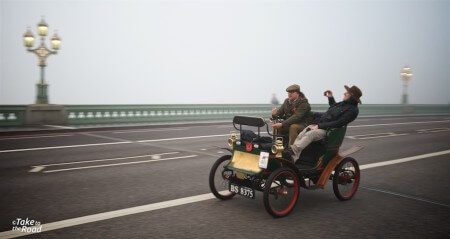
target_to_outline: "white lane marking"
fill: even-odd
[[[217,126],[217,128],[235,128],[231,125],[219,125],[221,126]]]
[[[34,148],[15,149],[9,150],[0,150],[0,153],[16,152],[27,151],[42,150],[51,149],[72,148],[78,147],[97,146],[103,145],[120,144],[125,144],[134,143],[131,141],[120,141],[122,142],[102,143],[93,144],[79,145],[57,146],[48,147]],[[223,134],[219,135],[209,135],[197,136],[187,137],[171,138],[155,139],[134,141],[139,143],[150,142],[154,142],[167,141],[180,140],[193,139],[202,138],[221,137],[228,136],[231,134]],[[261,132],[262,134],[268,132]]]
[[[416,118],[420,118],[439,117],[444,117],[450,114],[448,113],[439,113],[437,114],[410,114],[406,115],[402,114],[381,115],[362,115],[357,117],[360,118],[372,118],[389,117],[396,117],[400,119]]]
[[[438,120],[436,119],[442,120],[446,120],[450,118],[437,117],[432,115],[428,116],[416,116],[398,117],[390,117],[377,119],[380,120],[384,121],[393,120],[399,120],[414,119],[418,119],[416,118],[423,119],[429,119]]]
[[[433,128],[429,129],[421,129],[415,130],[419,133],[430,133],[441,132],[450,131],[450,128]]]
[[[140,131],[137,129],[126,129],[120,130],[116,129],[114,130],[110,130],[104,129],[106,130],[96,131],[87,131],[85,132],[92,133],[110,133],[119,132],[136,131]],[[159,130],[164,131],[167,129],[172,129],[172,127],[169,128],[169,127],[164,128],[163,126],[183,125],[190,124],[188,123],[183,123],[179,124],[166,124],[156,125],[152,124],[140,125],[137,126],[160,126],[160,128],[153,128],[148,130],[157,129],[161,129]],[[179,128],[188,128],[190,129],[204,127],[214,127],[218,124],[214,124],[212,125],[202,125],[198,126],[180,127],[176,127]],[[215,122],[218,123],[229,123],[231,122],[227,122],[223,121],[224,122]],[[98,127],[91,127],[94,128],[100,128]],[[132,126],[136,126],[134,125],[129,125]],[[88,129],[90,128],[85,128]],[[141,129],[144,130],[146,129]]]
[[[75,134],[60,134],[58,135],[47,135],[35,136],[31,136],[15,137],[9,137],[1,138],[0,140],[10,140],[27,139],[42,138],[46,138],[63,137],[72,136]]]
[[[0,154],[1,153],[17,152],[28,151],[46,150],[55,149],[69,148],[84,147],[100,146],[107,145],[124,144],[128,144],[133,143],[130,141],[121,141],[123,142],[118,142],[102,143],[88,144],[76,145],[56,146],[47,147],[31,148],[16,149],[6,150],[0,150]]]
[[[156,160],[161,158],[161,156],[159,155],[155,155],[150,157],[152,158],[150,159]]]
[[[132,143],[134,143],[130,141],[127,141],[123,142],[105,143],[86,145],[80,145],[58,146],[53,147],[33,148],[20,149],[8,150],[0,150],[0,153],[13,152],[27,151],[34,150],[57,149],[62,148],[69,148],[78,147],[91,146],[91,145],[95,146],[113,144],[117,144]],[[194,139],[201,138],[220,137],[227,136],[230,134],[222,134],[218,135],[207,135],[199,136],[185,137],[173,138],[155,139],[145,140],[135,141],[140,143],[145,142],[149,142],[168,141],[175,140]],[[441,121],[435,121],[413,122],[394,123],[384,124],[362,125],[357,125],[347,126],[350,127],[354,127],[352,128],[361,127],[366,127],[381,126],[412,124],[438,123],[439,122],[450,122],[450,120],[443,120]],[[266,132],[260,132],[263,133],[268,133]]]
[[[136,141],[141,143],[144,142],[152,142],[169,141],[177,140],[194,139],[203,138],[220,137],[228,136],[231,134],[222,134],[218,135],[211,135],[195,136],[187,137],[169,138],[157,139],[143,140]]]
[[[368,121],[370,121],[374,119],[370,119],[364,118],[366,119],[356,119],[355,122]]]
[[[54,230],[94,222],[130,215],[161,209],[183,205],[191,203],[204,201],[215,198],[212,193],[198,195],[171,200],[139,206],[112,211],[75,218],[44,224],[42,224],[42,232]],[[406,162],[414,160],[432,157],[450,153],[450,150],[431,153],[383,162],[380,164],[368,164],[359,166],[361,170],[365,169]],[[0,238],[13,238],[31,234],[32,233],[26,234],[19,231],[5,231],[0,233]],[[383,165],[382,163],[391,162]],[[404,159],[410,159],[405,161]]]
[[[351,128],[363,127],[367,127],[384,126],[401,125],[414,124],[418,124],[435,123],[450,122],[450,120],[442,120],[438,121],[430,121],[412,122],[408,122],[390,123],[381,124],[363,125],[353,125],[347,126]]]
[[[105,139],[113,141],[120,141],[118,142],[125,141],[130,141],[132,140],[127,140],[119,138],[112,137],[101,135],[90,133],[79,133],[82,135],[98,138]]]
[[[404,158],[386,161],[368,164],[362,165],[361,164],[360,169],[366,169],[384,166],[401,163],[417,160],[432,157],[439,156],[443,155],[450,154],[450,150],[445,150],[443,151],[435,152],[431,153],[413,156]]]
[[[182,198],[166,201],[128,208],[112,211],[90,215],[86,216],[63,220],[45,224],[42,224],[42,232],[50,231],[73,226],[94,222],[115,218],[139,213],[152,211],[167,208],[198,202],[208,200],[215,197],[210,193],[209,193],[199,195]],[[5,231],[0,233],[0,238],[13,238],[28,235],[35,234],[33,233],[28,233],[14,230],[16,231],[10,230],[12,231]]]
[[[392,132],[387,132],[385,133],[380,133],[370,134],[358,135],[346,136],[346,138],[355,139],[370,139],[381,138],[390,137],[401,136],[408,135],[407,133],[399,134]]]
[[[182,128],[174,128],[160,129],[156,129],[138,130],[124,130],[111,132],[114,134],[118,134],[133,133],[141,133],[150,132],[171,131],[186,130],[190,129],[189,127],[186,127]]]
[[[393,192],[385,190],[378,189],[374,188],[361,186],[361,188],[368,190],[389,194],[401,197],[415,200],[437,205],[450,208],[450,205],[445,204],[433,201],[426,199],[408,195],[400,193]]]
[[[146,163],[164,161],[177,159],[181,159],[197,157],[199,155],[187,155],[189,156],[184,156],[168,158],[160,159],[154,159],[141,161],[127,162],[123,163],[107,164],[100,165],[86,166],[82,167],[68,168],[52,170],[43,171],[43,173],[49,173],[65,171],[70,171],[77,170],[94,168],[107,167],[135,164]]]
[[[193,139],[202,138],[206,138],[219,137],[230,136],[229,132],[228,134],[211,135],[195,136],[187,137],[169,138],[158,139],[142,140],[136,141],[140,143],[145,142],[154,142],[167,141],[180,140]],[[267,132],[259,132],[262,134],[267,134]]]
[[[31,167],[35,167],[28,172],[38,172],[45,168],[46,167],[52,166],[67,165],[78,164],[96,162],[113,161],[125,159],[132,159],[137,158],[150,157],[153,159],[159,159],[161,155],[179,154],[178,153],[180,152],[167,152],[169,153],[151,154],[143,155],[131,156],[115,158],[101,159],[94,160],[78,161],[68,162],[62,163],[46,164],[33,166]]]
[[[67,126],[53,125],[44,125],[44,126],[56,128],[67,129],[77,129],[74,127]]]
[[[44,166],[31,166],[34,167],[30,170],[28,171],[31,172],[38,172],[45,168]]]

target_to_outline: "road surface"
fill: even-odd
[[[208,177],[210,168],[216,159],[227,152],[216,147],[225,147],[227,139],[232,128],[231,124],[184,125],[76,132],[32,133],[25,135],[4,136],[0,138],[0,239],[22,235],[32,238],[311,238],[449,238],[450,231],[450,116],[417,116],[413,117],[381,117],[361,118],[350,124],[342,149],[355,145],[365,146],[363,150],[352,155],[362,167],[360,188],[352,200],[344,202],[336,200],[329,183],[324,190],[300,190],[300,198],[294,211],[287,217],[275,220],[265,211],[261,193],[257,193],[255,201],[237,196],[227,202],[214,199],[209,190]],[[37,234],[23,234],[11,230],[18,218],[40,221],[42,232]]]

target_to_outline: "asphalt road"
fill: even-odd
[[[255,201],[237,196],[230,201],[220,201],[211,197],[208,185],[208,176],[210,168],[216,159],[227,152],[216,147],[225,147],[229,132],[233,130],[231,124],[163,126],[149,128],[77,132],[31,133],[27,135],[7,136],[0,138],[0,239],[8,235],[18,218],[40,221],[44,233],[24,235],[31,238],[287,238],[450,238],[450,116],[424,116],[417,117],[360,118],[350,125],[342,149],[355,145],[365,146],[363,150],[351,155],[363,165],[422,155],[411,161],[367,168],[362,171],[360,188],[352,200],[344,202],[336,200],[329,183],[325,190],[300,190],[300,198],[294,211],[287,217],[275,220],[265,211],[261,193],[257,193]]]

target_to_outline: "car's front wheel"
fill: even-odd
[[[263,194],[263,198],[265,207],[268,213],[275,217],[283,217],[287,215],[294,209],[298,199],[299,195],[299,179],[295,172],[291,169],[285,167],[281,167],[271,173],[269,177],[266,182]]]

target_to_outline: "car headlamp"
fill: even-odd
[[[276,154],[276,157],[282,157],[282,153],[284,149],[283,144],[283,140],[280,136],[279,138],[277,138],[274,145],[272,145],[271,150],[273,154]]]
[[[237,140],[237,134],[235,132],[231,132],[230,138],[228,140],[228,144],[232,149],[234,145]]]

